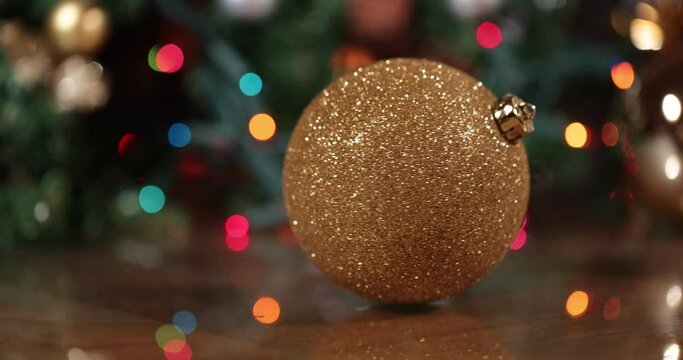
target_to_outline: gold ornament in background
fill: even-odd
[[[47,32],[55,47],[66,53],[90,54],[93,53],[101,48],[109,34],[109,20],[107,15],[103,9],[89,2],[74,0],[68,0],[60,3],[54,8],[49,16],[47,24]]]
[[[101,106],[105,104],[109,97],[109,90],[108,85],[104,77],[102,65],[94,61],[89,61],[82,57],[75,55],[65,60],[59,67],[56,72],[53,84],[54,90],[55,102],[59,110],[66,111],[74,110],[81,111],[88,111]]]
[[[285,203],[292,228],[302,247],[321,270],[342,285],[372,299],[389,302],[411,303],[435,300],[453,295],[477,281],[501,260],[518,231],[527,208],[529,193],[529,169],[525,150],[522,141],[508,141],[498,128],[492,112],[500,101],[476,79],[444,64],[418,59],[392,59],[373,64],[342,76],[318,95],[306,108],[293,132],[286,155],[283,175]]]

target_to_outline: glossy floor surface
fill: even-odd
[[[661,239],[642,244],[600,243],[602,233],[579,232],[572,235],[533,234],[523,249],[513,252],[482,282],[451,300],[425,306],[399,307],[373,304],[336,286],[315,270],[293,244],[271,235],[253,236],[249,248],[235,254],[213,240],[195,239],[185,250],[163,251],[144,244],[130,243],[110,248],[22,251],[3,255],[0,267],[0,359],[185,359],[188,353],[163,352],[156,341],[157,328],[171,322],[175,313],[186,310],[196,317],[196,329],[184,338],[195,359],[628,359],[678,359],[683,340],[683,325],[679,307],[683,241]],[[272,297],[280,307],[279,315],[272,303],[263,308],[253,306],[261,297]]]

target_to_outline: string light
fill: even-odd
[[[175,147],[180,148],[186,146],[190,142],[192,137],[190,128],[186,124],[182,123],[176,123],[171,125],[168,131],[168,140],[171,145]]]
[[[242,75],[239,81],[239,87],[243,94],[247,96],[256,96],[261,92],[263,84],[261,79],[259,75],[254,73],[250,72]]]
[[[155,338],[158,346],[162,349],[167,350],[167,344],[173,340],[178,340],[184,343],[186,342],[186,337],[184,333],[179,329],[175,326],[171,324],[165,324],[156,329]],[[168,345],[169,350],[174,350],[177,348],[176,352],[180,350],[180,346],[176,346],[177,342]]]
[[[601,133],[601,137],[604,145],[609,147],[613,147],[617,144],[619,137],[619,130],[616,124],[612,122],[607,122],[602,126]]]
[[[606,320],[614,320],[618,318],[621,312],[621,300],[617,297],[610,297],[603,306],[603,318]]]
[[[584,125],[579,122],[573,122],[568,125],[565,129],[565,133],[564,134],[566,143],[573,148],[583,148],[588,146],[589,142],[589,134],[587,129]]]
[[[681,115],[681,109],[682,111],[681,103],[679,99],[676,95],[672,94],[667,94],[662,98],[661,109],[663,114],[666,120],[671,123],[678,121]]]
[[[255,139],[259,141],[266,141],[271,139],[275,135],[276,129],[276,124],[274,120],[270,115],[264,113],[260,113],[253,116],[250,120],[248,125],[251,136]]]
[[[616,87],[622,90],[629,89],[632,85],[635,78],[635,74],[634,69],[632,64],[626,61],[623,61],[619,63],[612,66],[611,71],[611,76],[612,80]]]
[[[573,318],[581,317],[587,311],[589,304],[589,297],[587,293],[583,291],[578,290],[571,293],[567,299],[566,304],[566,311],[569,316]]]
[[[165,349],[164,350],[164,354],[167,360],[191,360],[192,358],[193,353],[192,349],[190,345],[184,342],[182,347],[179,351],[175,352],[169,351]]]
[[[226,234],[225,238],[225,242],[228,249],[234,252],[241,252],[247,249],[250,243],[250,239],[248,235],[244,235],[239,237],[234,237]]]
[[[148,53],[148,64],[150,68],[157,72],[161,72],[160,71],[156,64],[157,60],[156,61],[159,50],[159,47],[160,46],[156,45],[152,47]]]
[[[118,152],[119,156],[123,158],[124,156],[131,147],[137,138],[135,134],[128,133],[123,135],[119,141],[118,146]]]
[[[683,294],[680,286],[676,285],[670,287],[667,293],[666,297],[666,301],[669,307],[673,308],[678,306],[680,304]]]
[[[239,214],[235,214],[228,217],[225,222],[225,229],[227,234],[233,237],[241,237],[247,235],[250,225],[248,219],[244,216]]]
[[[502,42],[502,33],[499,27],[494,23],[486,21],[480,24],[476,31],[476,39],[480,46],[487,49],[492,49],[498,47]]]
[[[636,48],[640,50],[658,50],[662,47],[664,36],[662,29],[656,22],[642,19],[633,19],[630,24],[630,37],[631,41]]]
[[[680,172],[680,162],[677,156],[672,154],[665,160],[664,166],[664,170],[666,177],[670,180],[675,180],[678,176]]]
[[[174,44],[166,44],[159,49],[156,55],[156,67],[160,72],[169,73],[174,73],[180,70],[184,63],[184,55],[181,48]]]
[[[190,334],[195,331],[197,325],[197,321],[195,315],[188,311],[184,310],[176,313],[173,317],[172,321],[173,325],[186,335]]]
[[[165,203],[165,196],[163,191],[159,187],[151,185],[147,185],[141,189],[138,197],[140,206],[145,212],[150,213],[157,213],[164,207]]]
[[[47,221],[49,219],[50,215],[50,209],[48,205],[45,201],[38,201],[34,207],[34,217],[38,223],[43,223]]]
[[[278,302],[274,298],[268,297],[262,297],[257,300],[254,304],[252,310],[253,317],[258,321],[264,324],[272,324],[276,322],[279,318],[280,314],[280,306]]]

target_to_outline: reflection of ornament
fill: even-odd
[[[56,103],[60,110],[74,110],[87,111],[104,105],[108,99],[109,95],[109,90],[103,74],[103,69],[101,65],[95,61],[88,62],[83,58],[79,56],[72,56],[66,60],[60,65],[55,74],[54,85],[54,94]]]
[[[519,141],[508,141],[500,131],[493,117],[493,110],[499,102],[480,82],[457,70],[441,63],[412,59],[394,59],[377,63],[340,77],[308,105],[294,131],[286,155],[284,171],[284,195],[292,228],[303,248],[321,269],[339,283],[371,298],[394,302],[421,302],[447,297],[476,282],[501,259],[518,231],[526,211],[529,192],[528,164],[523,144]]]
[[[66,0],[57,5],[50,14],[47,25],[47,31],[54,45],[63,52],[70,53],[90,54],[98,50],[104,43],[109,33],[109,20],[107,15],[102,8],[91,3],[74,0]]]
[[[500,0],[449,0],[448,3],[451,10],[454,14],[462,18],[474,18],[484,16],[491,13],[498,7]]]
[[[52,70],[52,61],[49,52],[45,43],[42,39],[29,33],[19,24],[15,22],[6,22],[0,28],[0,44],[4,50],[6,55],[12,66],[14,80],[20,85],[26,87],[30,87],[46,79]]]
[[[375,0],[371,1],[363,0],[348,0],[348,15],[350,24],[350,28],[354,35],[362,39],[373,40],[381,40],[394,39],[397,35],[406,31],[409,26],[414,6],[414,0]]]
[[[670,215],[683,215],[683,182],[682,165],[683,158],[680,153],[679,148],[669,134],[663,133],[657,133],[646,140],[636,151],[639,168],[637,179],[640,189],[646,200],[655,208]]]
[[[269,16],[275,8],[277,4],[277,0],[219,0],[220,5],[228,14],[237,19],[248,21],[251,20],[260,20]]]
[[[417,312],[408,316],[395,316],[393,312],[374,309],[366,309],[358,315],[335,326],[327,336],[321,337],[311,352],[310,359],[419,359],[427,358],[434,359],[513,359],[507,350],[501,345],[494,332],[485,328],[477,319],[462,315],[451,309],[440,308],[427,311]]]

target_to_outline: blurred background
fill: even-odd
[[[511,91],[538,106],[537,130],[526,142],[532,169],[532,197],[527,228],[565,228],[575,223],[612,231],[605,241],[633,250],[651,232],[675,232],[683,214],[683,180],[680,153],[683,131],[679,124],[683,86],[682,8],[680,1],[454,0],[419,1],[409,0],[170,0],[34,1],[2,0],[0,6],[2,16],[0,72],[0,248],[8,250],[23,246],[51,247],[82,243],[126,243],[161,252],[189,247],[192,232],[212,233],[237,252],[249,247],[248,239],[229,239],[230,226],[271,230],[290,243],[281,198],[281,167],[288,136],[305,104],[336,76],[386,57],[419,57],[442,61],[474,75],[499,96]]]
[[[35,298],[39,289],[166,322],[178,310],[191,309],[210,329],[238,336],[239,324],[250,324],[252,303],[268,315],[256,320],[270,325],[280,316],[280,304],[264,294],[276,294],[283,306],[283,319],[320,319],[333,322],[350,317],[359,299],[324,282],[310,288],[311,266],[299,252],[285,218],[281,192],[281,167],[289,135],[305,105],[335,77],[380,59],[396,57],[430,58],[452,65],[478,78],[499,97],[510,91],[537,106],[536,131],[525,140],[532,172],[531,202],[528,216],[501,268],[474,290],[480,300],[475,307],[460,298],[466,313],[491,314],[501,307],[496,297],[486,305],[485,295],[495,290],[537,293],[536,303],[519,301],[505,316],[535,313],[540,303],[549,313],[581,317],[596,299],[606,299],[600,321],[610,321],[626,314],[633,290],[647,287],[582,275],[578,270],[612,274],[646,273],[669,259],[670,266],[657,285],[642,292],[646,303],[673,309],[681,301],[679,275],[683,208],[683,125],[681,121],[683,82],[683,4],[676,0],[205,0],[0,0],[0,253],[4,254],[0,277]],[[571,324],[552,332],[503,328],[510,348],[519,350],[518,336],[563,336],[579,331]],[[196,318],[181,311],[175,327],[156,329],[157,342],[163,346],[187,326],[194,330]],[[249,339],[274,339],[278,336],[246,325]],[[65,305],[51,313],[71,319],[81,313]],[[541,275],[551,262],[564,276]],[[61,355],[78,341],[63,340],[57,348]],[[674,341],[663,352],[678,358],[679,347]],[[560,288],[555,295],[541,293],[546,283]],[[212,254],[205,263],[192,255],[204,251]],[[621,336],[607,347],[620,349]],[[619,290],[601,292],[606,283]],[[569,342],[565,349],[580,351]],[[11,301],[23,305],[21,295]],[[83,253],[106,248],[105,253]]]

